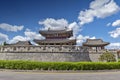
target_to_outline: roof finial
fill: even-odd
[[[50,28],[50,26],[48,29],[49,32]]]
[[[65,26],[65,30],[67,30],[67,26]]]

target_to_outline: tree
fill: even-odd
[[[99,60],[101,61],[110,62],[115,62],[116,60],[115,55],[107,51],[108,52],[106,52],[101,55],[100,56]]]
[[[5,42],[3,42],[4,47],[6,45],[8,44]]]

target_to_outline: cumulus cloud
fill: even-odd
[[[44,29],[49,29],[53,30],[60,29],[58,30],[64,29],[66,29],[64,28],[68,26],[68,21],[64,19],[58,19],[56,20],[52,18],[48,18],[43,21],[39,21],[39,24],[44,26]]]
[[[114,27],[120,26],[120,19],[115,21],[112,23],[113,28]]]
[[[27,40],[40,39],[44,39],[44,37],[38,33],[34,32],[29,29],[26,29],[26,31],[24,33],[27,39]]]
[[[14,32],[21,31],[24,27],[25,26],[20,26],[12,25],[5,23],[1,23],[0,25],[0,29],[2,29],[6,31],[10,31]]]
[[[111,37],[116,38],[120,37],[120,19],[119,19],[117,20],[116,20],[110,24],[111,26],[116,27],[118,27],[114,30],[107,33],[109,33]]]
[[[120,43],[118,42],[116,43],[110,43],[110,46],[109,44],[107,48],[112,49],[120,49]]]
[[[77,40],[77,45],[83,45],[81,44],[87,40],[85,39],[96,39],[96,37],[94,36],[92,37],[88,36],[78,35]]]
[[[116,38],[120,37],[120,28],[115,28],[117,29],[110,32],[109,33],[111,37]]]
[[[1,44],[6,41],[9,40],[8,37],[8,35],[1,33],[0,34],[0,44]]]
[[[115,0],[95,0],[91,2],[89,6],[89,9],[88,9],[84,11],[80,11],[78,18],[80,21],[80,25],[85,25],[83,24],[89,23],[95,20],[93,19],[96,18],[104,18],[114,14],[120,10],[120,7],[113,1]]]
[[[13,37],[13,39],[9,40],[9,43],[15,43],[19,41],[32,41],[34,39],[43,39],[45,38],[38,33],[34,32],[29,29],[26,29],[25,33],[24,31],[24,36],[20,36],[20,35]]]
[[[19,41],[27,41],[27,38],[22,36],[18,36],[20,35],[13,37],[13,39],[9,40],[8,44],[9,43],[12,44],[10,43],[15,43]]]

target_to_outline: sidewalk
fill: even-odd
[[[6,72],[32,72],[45,73],[87,73],[100,72],[119,72],[120,70],[75,70],[77,71],[71,70],[18,70],[4,69],[0,69],[0,72],[3,72],[1,71]]]

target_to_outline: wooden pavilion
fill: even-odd
[[[91,49],[95,49],[96,51],[101,50],[106,48],[104,47],[111,43],[107,42],[105,42],[101,39],[87,39],[86,42],[83,43],[83,46],[86,46],[90,48]]]
[[[36,39],[33,41],[40,45],[76,45],[76,39],[69,39],[72,35],[73,37],[73,30],[68,30],[64,29],[66,30],[40,30],[39,33],[46,38],[43,40],[36,40]]]

